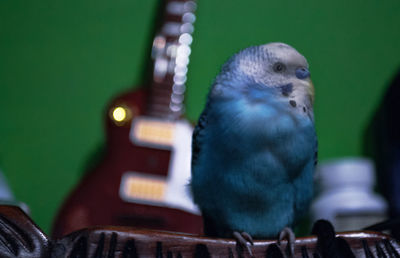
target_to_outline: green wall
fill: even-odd
[[[115,95],[140,83],[143,63],[151,40],[151,28],[158,0],[118,0],[114,1],[96,0],[45,0],[39,1],[1,0],[0,5],[0,167],[6,175],[18,199],[27,203],[31,207],[33,219],[47,232],[50,228],[51,220],[64,197],[81,176],[89,159],[104,141],[103,120],[106,105]],[[291,44],[307,57],[316,89],[315,113],[320,145],[320,160],[351,155],[362,155],[362,134],[394,73],[400,66],[400,2],[396,0],[378,1],[374,0],[354,1],[343,0],[333,1],[321,1],[315,0],[299,1],[285,0],[277,1],[199,0],[195,33],[188,78],[187,105],[187,117],[191,120],[196,120],[202,109],[209,86],[224,61],[235,52],[248,46],[274,41],[281,41]]]

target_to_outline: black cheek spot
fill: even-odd
[[[306,112],[306,107],[303,107],[303,112]]]
[[[289,101],[289,102],[292,107],[296,107],[297,105],[296,101],[292,100]]]
[[[285,84],[287,85],[280,86],[281,90],[283,96],[287,97],[292,93],[293,89],[293,86],[290,82],[289,84]]]

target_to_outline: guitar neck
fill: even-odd
[[[184,112],[184,98],[189,60],[189,56],[191,51],[192,35],[194,29],[193,24],[195,20],[194,12],[196,8],[196,3],[192,0],[166,0],[162,21],[159,29],[153,41],[152,54],[153,66],[152,77],[150,81],[150,93],[146,115],[156,117],[172,120],[179,119]]]

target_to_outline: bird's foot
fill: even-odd
[[[295,235],[293,231],[288,227],[285,227],[279,234],[278,241],[278,245],[280,245],[282,240],[286,239],[287,241],[286,251],[289,258],[294,256],[295,240]]]
[[[250,256],[253,257],[252,251],[251,248],[254,244],[253,240],[251,236],[251,235],[246,232],[244,232],[240,233],[236,231],[234,232],[233,233],[233,237],[237,240],[237,244],[241,246],[243,248],[245,247],[247,250]]]

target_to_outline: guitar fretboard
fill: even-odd
[[[189,56],[191,52],[192,34],[194,30],[193,24],[196,18],[194,12],[196,8],[196,3],[191,0],[167,0],[162,22],[159,30],[153,41],[152,56],[153,62],[153,75],[151,83],[149,105],[147,111],[147,115],[176,120],[184,113],[184,95],[186,87],[187,73],[189,61]]]

